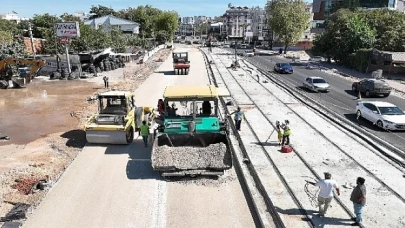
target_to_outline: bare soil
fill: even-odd
[[[9,136],[11,140],[0,140],[0,217],[4,217],[13,207],[17,203],[25,203],[36,206],[45,195],[47,190],[33,192],[30,190],[33,184],[42,179],[46,179],[51,184],[55,183],[60,176],[86,144],[85,134],[82,128],[86,118],[97,110],[97,104],[87,104],[86,99],[98,92],[105,90],[102,78],[106,74],[110,79],[110,88],[134,91],[167,57],[171,53],[170,48],[160,51],[144,64],[128,63],[125,68],[103,73],[97,77],[84,80],[62,81],[58,80],[54,81],[39,78],[30,83],[26,89],[0,90],[0,136]]]

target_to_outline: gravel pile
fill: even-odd
[[[229,156],[226,145],[223,143],[219,143],[215,144],[212,144],[207,147],[171,147],[166,145],[157,147],[153,149],[152,154],[152,166],[159,169],[166,170],[170,170],[174,167],[177,169],[185,170],[190,169],[190,170],[197,169],[211,168],[214,169],[226,169],[231,167],[231,156]]]
[[[182,177],[166,179],[168,180],[166,181],[173,182],[184,185],[194,185],[198,186],[215,187],[219,187],[219,186],[228,184],[234,181],[237,181],[237,177],[235,173],[233,171],[231,172],[226,172],[223,176],[215,177],[211,177],[201,176],[192,178],[186,177]]]

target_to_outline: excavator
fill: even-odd
[[[219,176],[224,174],[224,171],[232,167],[232,156],[230,151],[226,118],[220,118],[218,105],[220,97],[230,96],[228,91],[223,88],[218,88],[212,85],[183,85],[179,86],[170,86],[166,87],[163,98],[159,100],[160,108],[163,102],[163,110],[161,114],[154,122],[159,125],[155,131],[155,137],[151,154],[152,168],[156,171],[160,172],[163,177],[202,176]]]
[[[38,73],[41,68],[46,64],[46,61],[41,59],[35,60],[37,59],[29,59],[11,58],[7,58],[0,61],[0,88],[6,89],[10,87],[10,79],[12,82],[12,88],[18,88],[25,87],[25,84],[29,83]],[[29,66],[29,70],[25,71],[24,66]]]

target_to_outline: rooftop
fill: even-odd
[[[84,24],[88,25],[95,24],[103,24],[108,20],[111,25],[129,25],[127,24],[135,25],[139,25],[138,23],[124,19],[116,17],[112,15],[108,15],[101,17],[92,19],[84,22]]]

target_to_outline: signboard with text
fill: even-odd
[[[80,37],[80,32],[79,23],[77,22],[59,22],[61,23],[56,23],[55,29],[56,31],[56,36],[59,37],[70,37],[68,38]]]
[[[63,44],[69,44],[71,40],[70,38],[65,37],[62,37],[58,38],[58,43]]]

